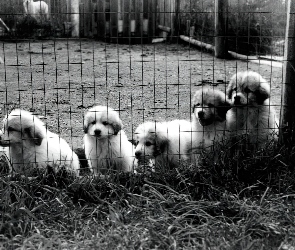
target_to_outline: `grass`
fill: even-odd
[[[87,177],[79,179],[59,173],[36,173],[36,179],[18,176],[8,177],[4,173],[0,177],[0,249],[276,249],[291,249],[294,244],[294,156],[295,149],[269,145],[266,150],[262,150],[253,155],[233,155],[229,152],[216,149],[217,155],[204,154],[199,166],[181,166],[177,169],[137,175],[123,173],[104,179]],[[45,41],[10,43],[4,45],[6,68],[0,72],[4,80],[0,115],[13,108],[18,107],[46,116],[49,129],[56,132],[73,145],[81,145],[84,111],[97,100],[100,105],[108,105],[119,110],[129,139],[135,127],[143,121],[159,118],[165,120],[188,119],[191,111],[189,97],[203,80],[217,81],[221,79],[225,80],[237,70],[258,69],[272,82],[272,98],[280,108],[282,74],[281,69],[247,62],[242,62],[217,60],[208,55],[181,45],[157,45],[135,46],[112,44],[104,44],[92,41]],[[148,56],[141,62],[143,53]]]
[[[295,225],[294,172],[295,148],[278,147],[271,144],[264,150],[259,150],[254,154],[229,156],[230,152],[220,150],[217,159],[209,153],[204,153],[201,163],[197,166],[184,166],[168,171],[137,175],[126,173],[122,173],[103,178],[86,176],[79,179],[61,171],[57,173],[36,173],[35,179],[16,175],[8,177],[4,175],[0,178],[1,214],[0,243],[1,249],[292,249],[295,244]]]

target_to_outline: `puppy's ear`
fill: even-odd
[[[118,134],[121,129],[122,131],[123,125],[121,120],[119,120],[113,123],[112,124],[114,130],[114,134],[117,135]]]
[[[230,84],[227,89],[226,94],[228,99],[231,100],[232,99],[233,91],[233,86],[230,82]]]
[[[194,104],[192,108],[192,112],[193,114],[196,108],[196,105]]]
[[[201,94],[199,89],[198,91],[196,91],[192,99],[192,106],[193,104],[192,109],[192,113],[194,113],[194,112],[198,105],[196,105],[203,102],[203,96],[201,91]]]
[[[86,135],[88,132],[90,122],[89,121],[89,111],[85,113],[83,124],[83,130]]]
[[[88,133],[88,129],[89,127],[87,123],[85,122],[84,121],[83,127],[84,133],[87,134]]]
[[[192,113],[194,113],[196,106],[195,102],[196,104],[196,95],[194,95],[192,101]]]
[[[129,139],[128,141],[134,146],[138,145],[137,144],[137,141],[134,139]]]
[[[42,139],[43,141],[44,137],[42,133],[39,129],[35,127],[31,127],[29,128],[25,128],[24,131],[33,141],[36,146],[40,146],[42,143]]]
[[[242,79],[243,73],[236,73],[238,74],[234,74],[230,79],[229,84],[226,91],[227,98],[231,100],[233,96],[234,89],[237,89],[237,87],[242,81]]]
[[[225,102],[219,103],[221,104],[216,107],[217,109],[218,116],[224,120],[226,119],[226,114],[228,110],[232,108],[232,107],[231,103],[227,100],[223,101]]]
[[[255,91],[256,99],[257,103],[259,104],[263,104],[265,100],[269,98],[270,96],[270,87],[268,83],[267,82],[263,82],[259,85],[261,86]]]
[[[153,152],[157,155],[161,154],[162,153],[163,153],[168,150],[169,142],[168,138],[167,137],[160,134],[156,134],[155,143],[156,141],[156,152]]]

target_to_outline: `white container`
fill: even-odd
[[[148,21],[150,20],[146,19],[143,19],[143,33],[146,34],[148,33]]]
[[[118,20],[118,33],[123,33],[123,20]]]
[[[131,20],[130,23],[130,31],[131,33],[135,33],[135,23],[136,25],[135,20]]]

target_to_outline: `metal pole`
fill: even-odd
[[[295,0],[288,0],[287,15],[287,22],[285,38],[285,47],[284,56],[283,75],[282,98],[282,106],[280,118],[280,125],[281,129],[280,134],[280,141],[284,143],[290,143],[293,145],[295,141]]]

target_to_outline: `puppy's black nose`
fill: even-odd
[[[138,158],[141,156],[141,152],[140,151],[136,151],[135,153],[135,157]]]
[[[241,97],[239,96],[235,96],[234,99],[234,104],[240,104],[241,103],[240,99],[241,101]]]
[[[205,115],[204,111],[200,111],[198,112],[198,116],[200,119],[204,118],[204,113]]]
[[[101,130],[98,129],[94,131],[95,136],[100,136],[101,134]]]

